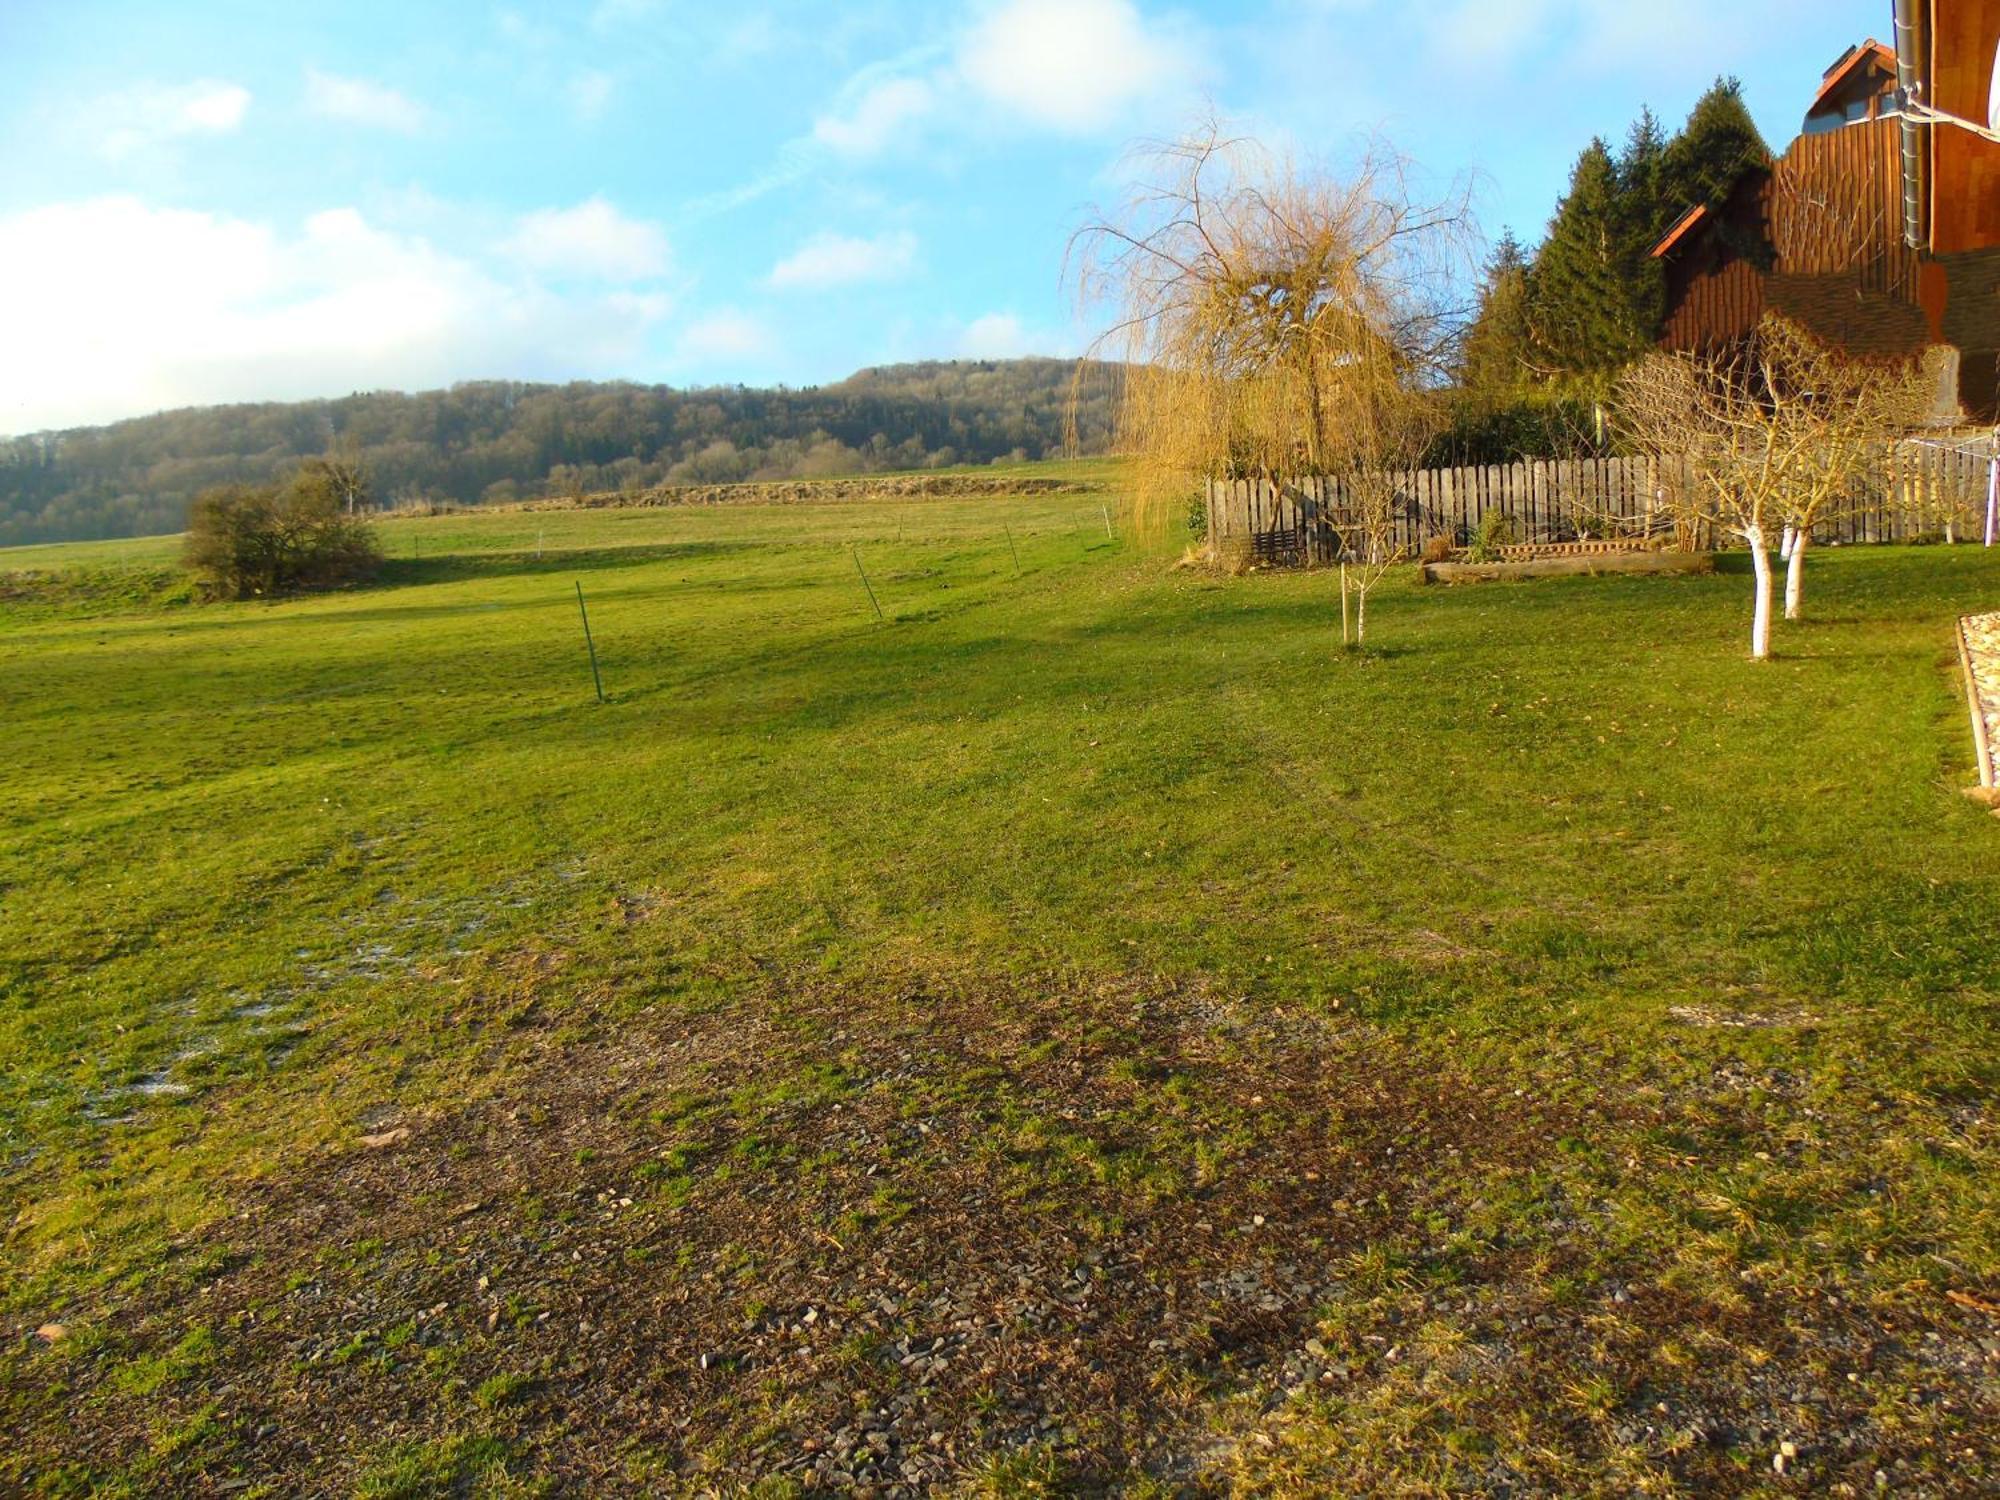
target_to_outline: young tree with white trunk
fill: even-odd
[[[1898,446],[1894,463],[1895,482],[1893,488],[1904,520],[1922,536],[1940,536],[1947,546],[1959,542],[1959,524],[1964,519],[1974,519],[1976,533],[1992,499],[1992,461],[1984,455],[1995,450],[1993,444],[1944,437]]]
[[[1775,584],[1770,548],[1779,527],[1786,566],[1785,613],[1792,620],[1803,615],[1805,562],[1815,531],[1856,499],[1873,466],[1887,457],[1897,436],[1922,419],[1929,402],[1933,371],[1918,361],[1860,361],[1831,349],[1788,320],[1767,315],[1749,341],[1711,354],[1657,353],[1646,356],[1620,379],[1616,414],[1624,436],[1677,481],[1668,488],[1670,500],[1687,510],[1698,525],[1738,536],[1750,550],[1756,581],[1751,656],[1761,660],[1769,655]]]
[[[1780,416],[1780,405],[1765,400],[1766,374],[1754,349],[1713,355],[1658,351],[1645,356],[1620,377],[1614,410],[1624,440],[1652,459],[1667,503],[1680,509],[1684,520],[1694,531],[1721,531],[1741,539],[1750,550],[1755,580],[1750,656],[1761,661],[1770,655],[1774,580],[1770,551],[1799,458],[1797,439]]]
[[[1831,348],[1787,320],[1767,316],[1758,332],[1763,385],[1773,421],[1796,446],[1798,455],[1782,498],[1787,544],[1781,552],[1787,565],[1784,610],[1786,620],[1803,619],[1805,561],[1818,529],[1861,503],[1871,476],[1885,470],[1897,439],[1922,423],[1933,405],[1938,370],[1929,359],[1859,360]]]

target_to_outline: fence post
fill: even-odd
[[[857,570],[879,622],[885,619],[859,556],[858,544],[853,545],[852,556]]]
[[[2000,454],[1996,454],[1989,467],[1989,482],[1984,541],[1987,548],[1994,547],[1996,540],[1996,526],[2000,526]]]
[[[584,631],[597,701],[602,705],[605,701],[599,669],[580,580],[575,583],[577,600]]]

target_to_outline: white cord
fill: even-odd
[[[1950,125],[1965,129],[1991,142],[2000,143],[2000,130],[1937,110],[1910,98],[1904,102],[1901,113],[1917,123],[1927,125]]]

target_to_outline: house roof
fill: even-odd
[[[1872,38],[1862,44],[1850,49],[1827,70],[1820,88],[1815,96],[1810,113],[1817,110],[1860,69],[1872,60],[1884,67],[1892,77],[1896,71],[1897,61],[1894,49]]]
[[[1666,257],[1700,225],[1712,215],[1706,204],[1696,204],[1684,213],[1667,232],[1650,253],[1651,258],[1658,259]]]

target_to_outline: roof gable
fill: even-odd
[[[1818,112],[1849,83],[1863,80],[1871,63],[1879,68],[1892,84],[1896,74],[1896,56],[1894,50],[1873,38],[1849,50],[1826,73],[1813,101],[1809,114]]]
[[[1700,226],[1712,215],[1706,204],[1696,204],[1681,216],[1649,253],[1652,259],[1662,259],[1670,255]]]

